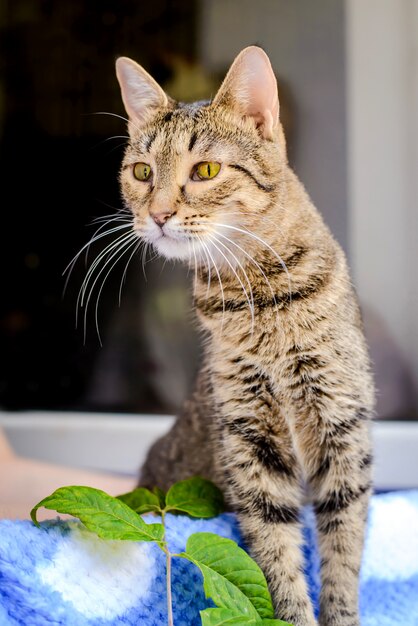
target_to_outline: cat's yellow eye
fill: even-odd
[[[221,164],[217,162],[207,161],[196,164],[194,169],[192,178],[195,180],[205,180],[212,179],[217,176],[221,168]]]
[[[145,181],[149,180],[150,177],[152,172],[151,168],[148,164],[140,162],[136,163],[133,167],[133,173],[135,178],[140,181]]]

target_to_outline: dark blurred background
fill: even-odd
[[[117,178],[124,147],[125,123],[116,116],[124,114],[114,70],[116,56],[130,56],[142,64],[173,97],[188,101],[213,96],[227,68],[242,47],[256,43],[262,45],[270,55],[278,77],[282,116],[287,133],[290,161],[355,267],[359,266],[351,240],[348,142],[346,7],[344,0],[238,2],[234,0],[155,0],[151,3],[125,0],[54,2],[50,0],[0,1],[1,78],[0,83],[0,142],[2,215],[0,337],[0,410],[47,409],[143,412],[176,412],[192,384],[201,348],[191,319],[189,278],[185,269],[155,260],[146,263],[146,281],[139,255],[131,260],[119,304],[119,288],[129,254],[110,272],[100,296],[97,334],[95,308],[101,281],[97,283],[85,322],[82,310],[75,328],[77,295],[89,265],[111,239],[105,238],[74,264],[65,296],[63,270],[101,224],[91,225],[95,218],[115,213],[121,206]],[[380,391],[378,412],[381,417],[413,417],[416,413],[413,366],[378,303],[362,301]]]
[[[149,370],[156,367],[139,336],[117,345],[117,351],[131,351],[126,357],[135,372],[135,398],[116,397],[109,400],[90,397],[96,368],[106,349],[109,325],[118,306],[117,294],[123,267],[118,267],[109,277],[100,302],[99,323],[104,349],[100,346],[92,314],[88,316],[85,342],[82,315],[79,328],[75,329],[76,297],[87,268],[82,261],[75,265],[65,297],[62,272],[78,250],[89,240],[95,229],[86,226],[96,217],[111,213],[121,206],[117,178],[124,141],[118,138],[105,141],[109,136],[126,134],[124,122],[109,115],[95,115],[99,110],[124,115],[114,71],[115,58],[122,54],[138,57],[160,82],[165,83],[173,77],[172,55],[176,55],[186,63],[196,58],[196,3],[157,0],[151,3],[118,1],[60,3],[51,1],[23,1],[2,2],[0,10],[2,65],[1,98],[1,157],[3,218],[1,256],[2,275],[0,405],[6,408],[102,408],[128,410],[161,410],[162,404],[149,385]],[[138,310],[138,328],[141,324],[140,303],[129,293],[122,306],[125,312],[133,301]],[[142,284],[143,279],[137,265],[130,270]],[[112,358],[116,370],[121,364],[116,353]],[[132,374],[130,364],[124,362],[125,375]],[[136,288],[135,296],[141,296],[142,288]]]

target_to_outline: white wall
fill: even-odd
[[[238,52],[248,45],[257,44],[262,46],[269,55],[279,81],[285,83],[291,95],[292,113],[295,118],[296,136],[291,147],[294,167],[317,207],[321,211],[334,234],[343,246],[347,248],[346,132],[345,89],[344,0],[219,0],[202,0],[200,5],[201,13],[199,32],[200,57],[207,69],[218,72],[225,72]]]
[[[413,374],[416,399],[418,392],[418,159],[418,0],[346,0],[348,162],[349,166],[349,245],[355,281],[361,300],[379,312],[403,354]]]

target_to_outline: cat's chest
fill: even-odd
[[[211,317],[202,315],[198,312],[199,321],[207,332],[207,342],[208,350],[215,362],[227,364],[239,360],[243,360],[265,370],[269,370],[277,367],[281,360],[285,360],[287,354],[294,342],[292,329],[275,315],[263,315],[255,313],[253,317],[250,313],[230,312],[220,316]]]

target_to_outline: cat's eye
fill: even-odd
[[[145,181],[149,180],[150,177],[152,172],[151,168],[148,164],[141,162],[137,163],[133,166],[133,173],[135,178],[140,181]]]
[[[205,161],[197,164],[194,169],[192,173],[192,180],[205,180],[212,179],[217,176],[221,168],[221,164],[217,162],[209,161]]]

